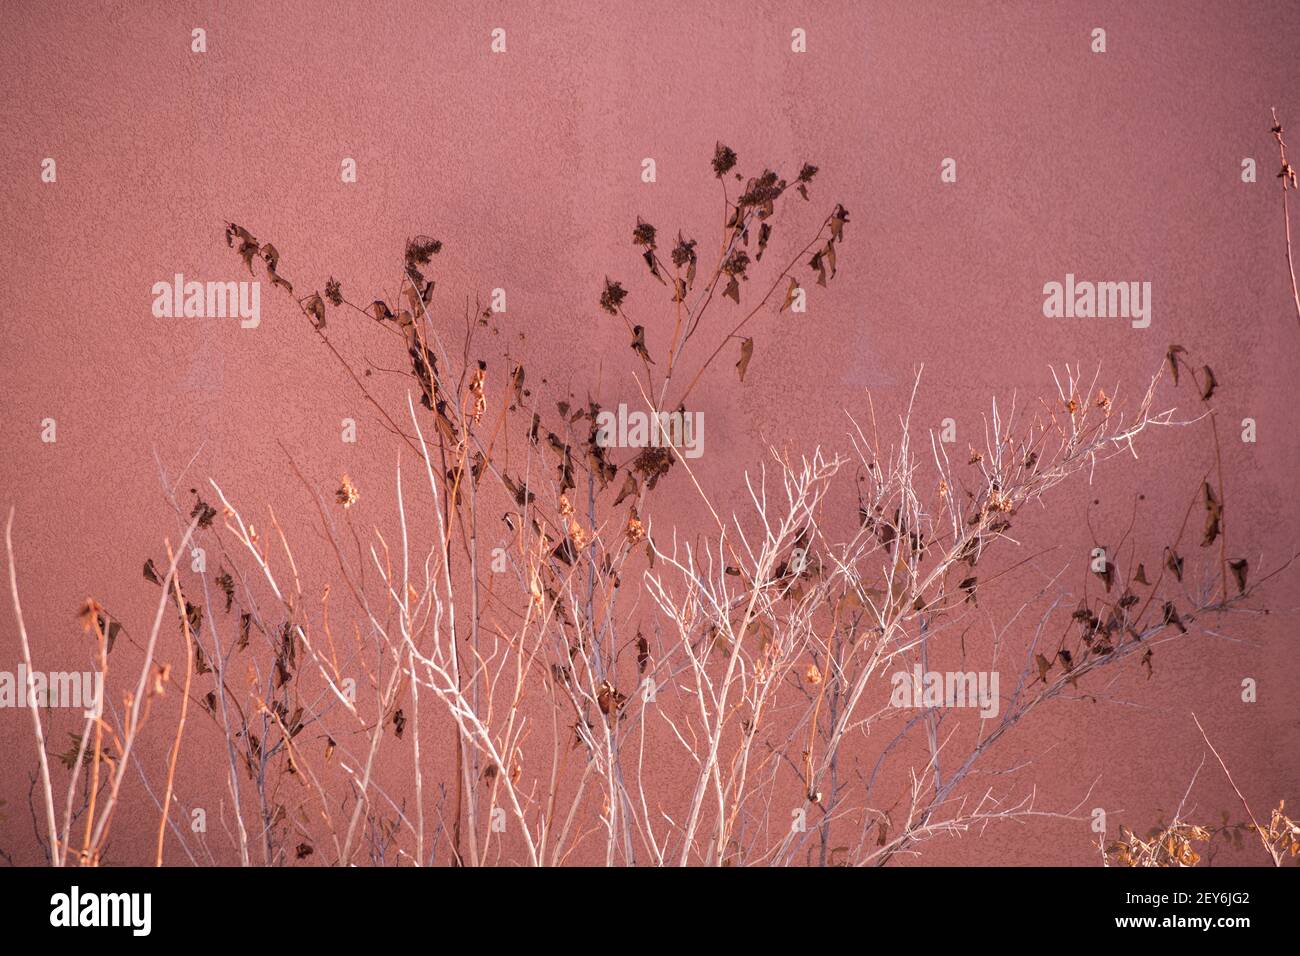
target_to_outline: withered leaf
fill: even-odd
[[[848,222],[848,212],[841,204],[837,204],[832,214],[830,222],[831,237],[832,241],[840,241],[842,238],[844,224]]]
[[[225,610],[228,613],[231,609],[234,598],[234,582],[232,576],[227,572],[223,571],[216,580],[217,585],[223,593],[226,599]]]
[[[1186,353],[1186,349],[1179,345],[1174,344],[1169,346],[1167,353],[1167,360],[1169,361],[1175,386],[1179,384],[1179,371],[1180,361],[1178,355]]]
[[[203,617],[203,612],[202,607],[194,604],[186,599],[184,609],[184,614],[186,622],[190,629],[191,633],[196,634],[201,632]]]
[[[1171,548],[1166,547],[1166,566],[1175,576],[1178,581],[1182,582],[1183,568],[1184,560]]]
[[[754,343],[752,337],[746,337],[741,341],[740,348],[740,357],[736,365],[739,376],[739,380],[743,383],[748,367],[753,355]]]
[[[512,372],[511,381],[511,390],[513,394],[512,403],[512,409],[525,404],[525,394],[524,385],[526,374],[525,367],[521,364],[517,364]]]
[[[791,276],[789,283],[785,299],[780,311],[788,310],[794,300],[796,291],[800,289],[799,284],[795,278]]]
[[[666,280],[658,268],[658,263],[653,249],[649,249],[642,255],[647,264],[649,270],[654,277],[659,280],[661,284],[667,284]]]
[[[274,244],[268,243],[261,247],[260,252],[270,271],[274,273],[278,267],[280,255]]]
[[[255,248],[258,244],[255,237],[247,230],[234,223],[228,223],[225,233],[228,246],[233,246],[233,238],[238,237],[242,243],[252,244]]]
[[[631,346],[643,360],[650,364],[655,364],[648,351],[645,341],[645,331],[643,326],[639,325],[634,325],[633,330],[634,338]]]
[[[1202,543],[1203,547],[1210,545],[1219,535],[1223,507],[1209,482],[1205,481],[1203,485],[1204,504],[1207,512],[1206,525]]]
[[[635,496],[639,494],[638,484],[633,474],[629,471],[625,476],[624,482],[613,504],[617,506],[626,498],[630,496]]]
[[[268,243],[261,247],[260,252],[266,265],[269,276],[274,286],[283,286],[291,295],[293,291],[292,284],[277,273],[280,254],[272,244]]]
[[[959,583],[959,589],[965,591],[967,595],[966,599],[974,603],[978,604],[975,595],[977,584],[977,576],[972,576],[964,579]]]
[[[732,298],[738,305],[740,300],[739,293],[740,287],[736,275],[729,275],[728,282],[723,294],[727,297]]]
[[[101,618],[101,627],[105,635],[106,643],[106,653],[111,653],[117,636],[121,629],[121,625],[117,621]]]
[[[685,240],[679,230],[677,243],[672,252],[671,257],[674,266],[679,269],[686,265],[687,271],[685,282],[687,286],[693,285],[695,279],[697,262],[697,254],[695,250],[696,240]]]
[[[501,478],[503,483],[511,494],[519,507],[524,507],[535,500],[535,496],[528,488],[527,483],[516,484],[508,475],[503,472]]]
[[[304,304],[304,309],[312,318],[317,329],[325,328],[326,323],[325,314],[325,305],[323,300],[319,293],[314,293]]]
[[[226,238],[228,246],[233,246],[233,238],[238,237],[240,241],[238,252],[251,273],[253,272],[252,263],[253,257],[258,254],[259,248],[258,241],[250,232],[234,223],[228,223],[226,230]]]
[[[143,571],[143,575],[145,579],[157,585],[162,585],[162,578],[158,573],[151,558],[148,558],[144,564]]]
[[[1206,365],[1202,369],[1204,379],[1201,390],[1202,400],[1207,401],[1211,398],[1217,387],[1218,383],[1210,366]]]
[[[553,557],[567,565],[572,566],[574,562],[578,558],[578,554],[569,536],[565,536],[551,553]]]
[[[402,709],[398,708],[393,714],[392,721],[397,739],[402,739],[407,720]]]
[[[1229,562],[1229,566],[1237,583],[1239,593],[1243,593],[1246,587],[1248,570],[1248,562],[1245,558]]]
[[[1035,660],[1039,675],[1039,679],[1047,684],[1047,676],[1053,664],[1043,655],[1039,653],[1035,655]]]
[[[1139,563],[1137,571],[1134,577],[1134,582],[1144,585],[1149,585],[1150,583],[1147,578],[1145,572],[1144,564]]]
[[[207,663],[201,644],[196,640],[194,643],[194,663],[195,673],[200,675],[211,672],[212,668]]]
[[[1173,602],[1165,602],[1163,609],[1163,618],[1162,623],[1166,625],[1172,624],[1178,628],[1181,633],[1186,633],[1187,629],[1181,620],[1179,615]]]
[[[597,692],[597,702],[603,714],[616,717],[627,700],[627,696],[616,690],[606,678],[601,684]]]
[[[818,250],[813,256],[809,262],[809,266],[818,272],[817,285],[826,286],[827,282],[826,268],[824,262],[824,250]]]

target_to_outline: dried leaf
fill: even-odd
[[[733,299],[738,305],[740,300],[739,295],[739,283],[735,275],[729,276],[727,285],[724,290],[723,295]]]
[[[799,283],[794,277],[790,277],[789,284],[783,305],[779,311],[784,311],[790,308],[795,296],[796,291],[800,289]]]
[[[977,584],[977,576],[972,576],[964,579],[959,583],[959,589],[967,593],[966,599],[978,605],[975,595]]]
[[[1182,582],[1184,560],[1173,549],[1166,547],[1166,566],[1175,576],[1178,581]]]
[[[638,630],[636,638],[638,672],[644,674],[648,666],[650,660],[648,642]]]
[[[1243,593],[1246,587],[1248,570],[1248,562],[1245,558],[1229,562],[1229,566],[1237,583],[1239,593]]]
[[[639,493],[638,484],[633,474],[629,471],[625,476],[624,483],[613,503],[616,507],[626,498],[630,496],[637,496]]]
[[[655,364],[648,351],[645,341],[645,332],[644,327],[640,325],[635,325],[633,329],[634,338],[631,346],[643,360],[650,364]]]
[[[1186,353],[1186,349],[1179,345],[1170,345],[1167,351],[1167,360],[1169,361],[1175,386],[1179,384],[1179,369],[1180,361],[1178,355]]]
[[[752,338],[747,337],[743,339],[740,345],[740,357],[736,365],[739,375],[739,379],[743,383],[748,367],[753,355],[754,343]]]
[[[1207,401],[1211,398],[1217,387],[1218,383],[1210,366],[1206,365],[1202,369],[1204,378],[1201,389],[1202,400]]]
[[[601,684],[597,692],[597,702],[603,714],[617,717],[619,711],[627,701],[627,696],[617,691],[611,683],[606,679]]]
[[[1049,662],[1045,656],[1040,653],[1035,655],[1035,660],[1040,679],[1045,683],[1047,682],[1047,676],[1052,666],[1052,662]]]
[[[1210,545],[1220,535],[1220,526],[1223,508],[1210,483],[1206,480],[1203,485],[1204,504],[1207,512],[1206,525],[1202,543],[1203,547]]]
[[[326,326],[325,311],[325,305],[323,300],[319,293],[314,293],[303,305],[304,310],[311,316],[317,329],[321,329]]]
[[[1104,564],[1102,570],[1098,571],[1094,569],[1093,573],[1103,581],[1106,591],[1109,592],[1113,586],[1114,576],[1114,565],[1107,560]]]

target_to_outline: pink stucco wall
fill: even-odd
[[[20,583],[37,656],[50,667],[82,663],[88,650],[75,611],[89,594],[145,628],[154,596],[140,581],[140,560],[175,530],[154,459],[192,483],[211,474],[242,502],[304,503],[280,442],[322,482],[347,469],[382,501],[397,451],[371,426],[358,446],[339,445],[338,420],[367,412],[284,299],[263,288],[261,328],[151,316],[151,284],[172,277],[239,278],[221,230],[232,219],[279,246],[286,273],[316,284],[332,273],[362,295],[393,289],[405,237],[428,232],[447,243],[436,270],[451,299],[502,287],[531,379],[617,401],[628,380],[626,331],[594,307],[603,276],[641,276],[629,235],[636,216],[716,241],[719,203],[708,161],[719,139],[755,166],[816,162],[815,198],[778,238],[792,242],[838,200],[852,213],[837,277],[799,321],[766,319],[743,388],[723,373],[700,389],[709,446],[699,467],[715,488],[734,488],[768,443],[844,445],[844,409],[861,409],[866,387],[896,415],[919,365],[925,368],[917,418],[977,423],[992,396],[1046,394],[1051,363],[1103,364],[1106,379],[1136,389],[1176,341],[1213,364],[1221,389],[1232,540],[1263,567],[1295,550],[1299,335],[1290,299],[1269,107],[1300,131],[1296,6],[1286,3],[608,3],[5,4],[0,13],[0,291],[0,507],[14,506]],[[1295,570],[1274,579],[1267,617],[1229,616],[1209,635],[1160,655],[1151,680],[1135,667],[1107,689],[1119,702],[1057,706],[1003,755],[1034,757],[1045,796],[1068,807],[1096,780],[1092,801],[1138,827],[1172,812],[1205,750],[1189,714],[1199,714],[1256,812],[1299,793]],[[1060,545],[1058,565],[1087,549],[1084,509],[1093,498],[1092,522],[1123,528],[1136,490],[1147,494],[1145,544],[1158,548],[1213,459],[1200,433],[1169,431],[1039,521],[1039,543]],[[927,862],[1084,863],[1097,859],[1082,824],[1046,821],[936,844]],[[1153,283],[1153,324],[1045,320],[1041,287],[1066,275]],[[0,847],[20,861],[35,859],[26,797],[35,759],[26,713],[0,711]],[[1211,762],[1194,800],[1209,821],[1239,808]],[[119,822],[120,852],[151,837],[153,809]],[[0,667],[18,656],[8,599],[0,621]],[[204,754],[193,753],[186,799],[205,786]],[[1243,417],[1258,420],[1258,443],[1235,440]],[[1258,679],[1259,703],[1240,703],[1241,678]],[[190,53],[190,30],[207,29],[208,53]],[[489,32],[507,29],[507,54],[490,53]],[[356,158],[358,182],[339,182],[342,158]],[[1241,182],[1244,157],[1258,160],[1259,183]],[[807,30],[807,53],[790,52],[792,28]],[[1107,30],[1107,52],[1089,51],[1092,28]],[[943,158],[956,159],[958,182],[940,183]],[[71,728],[55,721],[51,748],[62,751]],[[57,159],[57,183],[40,181],[43,158]],[[39,441],[45,417],[57,419],[57,443]],[[656,159],[657,183],[641,182],[642,158]]]

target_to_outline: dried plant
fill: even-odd
[[[1278,118],[1276,109],[1272,110],[1273,125],[1270,130],[1278,144],[1280,156],[1280,170],[1276,177],[1281,179],[1286,249],[1287,260],[1297,318],[1300,323],[1300,289],[1297,285],[1292,246],[1289,213],[1288,195],[1290,191],[1299,188],[1296,171],[1288,160],[1283,134],[1284,130]]]
[[[1254,833],[1275,867],[1280,867],[1287,860],[1300,856],[1300,825],[1285,815],[1285,801],[1281,800],[1273,810],[1267,828],[1259,823],[1199,720],[1193,715],[1194,721],[1241,803],[1249,822],[1232,824],[1227,810],[1222,813],[1222,826],[1193,825],[1183,821],[1184,808],[1199,773],[1199,766],[1176,813],[1174,823],[1153,828],[1143,840],[1126,827],[1120,827],[1121,838],[1107,845],[1102,839],[1103,861],[1108,865],[1124,865],[1132,867],[1195,867],[1205,856],[1205,849],[1216,839],[1229,838],[1236,849],[1242,850],[1242,833]]]
[[[498,337],[491,309],[442,310],[429,274],[443,243],[422,235],[407,242],[397,298],[352,302],[337,279],[300,298],[276,248],[231,222],[225,241],[296,303],[314,337],[343,371],[402,453],[392,479],[395,526],[381,527],[366,507],[389,496],[327,466],[328,480],[310,478],[287,448],[284,457],[303,488],[309,511],[241,510],[215,479],[186,495],[158,463],[180,538],[163,574],[147,559],[143,577],[161,590],[150,636],[139,642],[102,608],[89,614],[104,671],[118,631],[144,658],[122,712],[87,721],[71,758],[63,827],[58,829],[42,726],[36,726],[51,861],[100,864],[128,766],[149,780],[135,746],[154,700],[173,691],[182,699],[165,770],[154,859],[161,863],[167,838],[193,862],[215,862],[223,851],[179,826],[178,765],[190,712],[222,740],[229,840],[241,864],[556,864],[879,865],[919,850],[926,840],[1006,821],[1077,815],[1079,807],[1042,808],[1033,782],[1013,783],[1014,768],[986,766],[999,741],[1044,702],[1083,695],[1093,672],[1126,663],[1151,673],[1156,649],[1181,640],[1210,615],[1250,609],[1266,574],[1228,551],[1221,461],[1193,483],[1185,519],[1161,554],[1138,555],[1129,533],[1087,566],[1077,606],[1062,580],[1082,562],[1069,559],[1020,599],[1004,594],[1018,569],[1043,557],[1016,538],[1062,487],[1135,450],[1156,429],[1207,422],[1217,450],[1214,373],[1172,345],[1167,368],[1176,387],[1183,372],[1206,412],[1191,422],[1156,406],[1164,367],[1125,404],[1119,388],[1070,368],[1054,374],[1055,394],[1030,404],[992,402],[980,447],[953,460],[945,443],[912,422],[921,371],[897,426],[881,426],[872,400],[852,416],[845,452],[776,448],[747,478],[748,510],[724,515],[678,443],[621,451],[600,441],[598,402],[545,399]],[[706,270],[698,241],[678,235],[665,257],[658,228],[638,218],[631,236],[647,271],[640,284],[607,279],[591,303],[625,326],[636,391],[651,417],[680,413],[724,350],[733,349],[738,382],[757,359],[761,323],[805,295],[800,274],[824,286],[837,275],[850,214],[838,203],[778,257],[777,220],[797,196],[808,203],[817,168],[741,177],[736,153],[719,143],[711,164],[722,189],[722,236]],[[1017,673],[993,716],[942,706],[892,707],[894,676],[917,667]],[[332,330],[345,326],[402,356],[401,389],[350,356]],[[696,494],[707,528],[680,528],[659,484],[669,478]],[[176,561],[194,539],[221,563],[216,574],[182,575]],[[1187,556],[1186,527],[1198,503],[1206,511],[1203,563]],[[185,670],[158,664],[169,603]],[[316,585],[297,555],[322,542],[332,584]],[[495,554],[485,543],[503,529],[509,545]],[[76,855],[70,825],[86,822]]]

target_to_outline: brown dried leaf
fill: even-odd
[[[1245,558],[1229,562],[1229,567],[1232,572],[1238,587],[1239,593],[1243,593],[1246,587],[1248,570],[1248,562]]]
[[[315,293],[304,303],[303,308],[312,318],[317,329],[321,329],[326,326],[325,311],[325,306],[324,301],[319,293]]]
[[[1206,364],[1203,368],[1204,379],[1201,389],[1202,400],[1207,401],[1213,396],[1218,384],[1211,367]]]
[[[740,357],[736,365],[739,375],[739,379],[743,383],[748,367],[753,355],[754,343],[752,338],[747,337],[742,340],[740,347]]]

